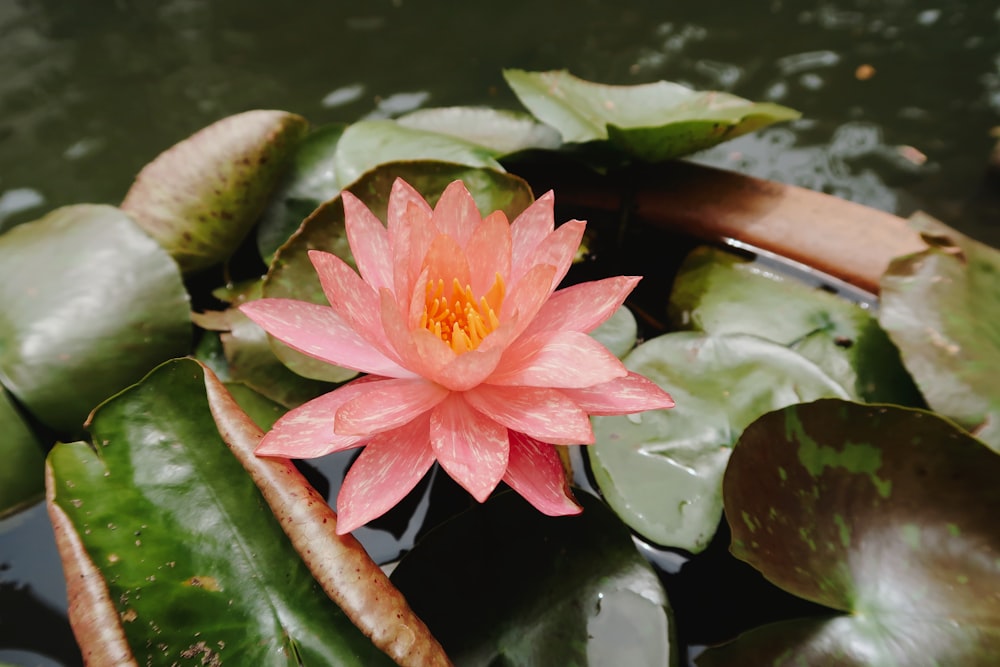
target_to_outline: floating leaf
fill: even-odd
[[[267,204],[268,196],[279,181],[294,147],[307,131],[308,123],[304,118],[284,111],[254,110],[228,117],[216,122],[170,148],[142,169],[120,206],[128,213],[174,257],[184,272],[205,268],[228,258],[253,226]]]
[[[565,70],[537,72],[510,69],[504,71],[504,77],[520,100],[537,118],[559,130],[564,141],[576,143],[595,141],[606,141],[630,155],[649,162],[661,161],[690,154],[773,123],[798,118],[799,112],[771,103],[754,103],[724,92],[698,92],[679,84],[663,81],[635,86],[616,86],[593,83],[574,77]]]
[[[955,420],[993,448],[1000,451],[1000,382],[996,376],[1000,367],[1000,252],[965,236],[926,215],[911,220],[930,246],[926,251],[893,260],[881,283],[882,304],[880,322],[901,350],[903,361],[933,409]]]
[[[594,417],[595,444],[587,448],[596,480],[606,501],[630,527],[654,543],[699,552],[707,546],[718,526],[722,511],[722,477],[732,448],[744,427],[766,412],[784,406],[821,397],[846,397],[844,390],[808,360],[782,346],[757,337],[739,334],[710,336],[685,331],[657,337],[639,346],[623,359],[627,368],[655,382],[675,398],[677,407],[627,416]]]
[[[391,187],[397,178],[402,178],[424,196],[433,205],[450,182],[462,179],[472,194],[481,213],[487,214],[495,210],[503,210],[511,220],[532,202],[531,188],[520,178],[488,169],[479,169],[438,162],[388,163],[375,169],[347,188],[384,221]],[[264,297],[292,298],[327,305],[326,299],[308,255],[310,248],[335,253],[353,266],[353,261],[346,235],[342,202],[339,197],[323,204],[303,224],[299,231],[277,253],[264,284]],[[295,372],[305,377],[332,382],[342,382],[354,376],[354,372],[338,368],[303,355],[272,339],[272,347],[279,359]]]
[[[637,322],[631,311],[624,305],[619,307],[611,317],[590,333],[592,336],[611,351],[616,357],[622,358],[635,346],[637,338]]]
[[[537,121],[527,113],[481,107],[447,107],[443,108],[421,109],[399,117],[396,122],[405,127],[452,136],[489,149],[499,156],[529,149],[557,149],[561,143],[559,133],[553,128]]]
[[[341,138],[335,155],[336,177],[341,184],[351,184],[367,172],[382,164],[400,161],[434,160],[472,167],[490,168],[502,172],[503,168],[495,159],[497,152],[488,148],[453,136],[403,126],[392,120],[370,120],[355,123],[348,127]]]
[[[1000,457],[944,419],[927,412],[891,406],[867,406],[833,399],[771,412],[747,428],[734,451],[724,481],[726,514],[733,534],[732,551],[782,589],[851,615],[784,622],[749,632],[728,645],[707,651],[696,661],[700,667],[826,665],[989,666],[1000,656],[1000,535],[995,522],[1000,509]]]
[[[702,247],[692,252],[683,263],[674,282],[669,309],[672,324],[678,328],[691,328],[713,334],[745,333],[755,335],[789,347],[814,362],[847,391],[850,398],[871,402],[886,402],[922,407],[921,397],[900,359],[899,352],[869,311],[838,296],[777,274],[773,271],[718,249]]]
[[[270,203],[261,218],[257,233],[257,247],[265,263],[269,264],[278,248],[291,236],[304,220],[323,202],[337,196],[343,184],[337,179],[334,158],[339,141],[347,125],[342,123],[318,128],[299,143],[291,159],[291,168],[272,197]]]
[[[48,426],[66,433],[77,432],[90,411],[102,400],[139,379],[158,362],[188,353],[191,339],[188,298],[175,262],[122,212],[110,206],[79,205],[60,208],[39,220],[23,224],[0,236],[0,375],[3,383],[26,408]]]
[[[585,510],[579,516],[551,518],[540,514],[514,493],[502,493],[460,515],[428,534],[404,557],[391,577],[456,662],[464,667],[507,665],[620,665],[661,667],[675,662],[669,605],[657,576],[635,549],[628,531],[600,501],[584,492],[577,495]]]
[[[43,446],[23,417],[7,391],[0,385],[0,459],[3,463],[0,467],[0,519],[24,509],[40,500],[44,493],[44,466],[45,452]]]

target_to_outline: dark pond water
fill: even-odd
[[[1000,177],[989,175],[989,155],[1000,134],[1000,10],[996,2],[912,0],[629,2],[593,0],[516,1],[481,3],[435,0],[266,2],[262,0],[0,0],[0,230],[39,216],[55,206],[82,201],[118,203],[139,168],[167,146],[220,117],[251,108],[281,108],[301,113],[316,123],[390,116],[420,107],[467,104],[519,107],[500,76],[502,67],[537,69],[568,68],[581,77],[611,83],[636,83],[666,79],[789,105],[804,112],[800,121],[742,138],[697,157],[705,162],[830,193],[903,215],[921,208],[985,242],[1000,246]],[[0,662],[27,665],[73,664],[72,642],[63,618],[64,591],[41,506],[0,524]],[[31,628],[46,628],[44,640],[24,642]],[[16,647],[45,646],[54,659]]]

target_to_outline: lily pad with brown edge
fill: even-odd
[[[504,168],[495,160],[499,153],[491,148],[454,136],[405,126],[391,120],[366,120],[352,124],[344,132],[339,142],[334,159],[337,180],[342,184],[351,184],[364,174],[382,164],[401,161],[434,160],[472,167],[493,169],[502,172]]]
[[[0,520],[38,502],[44,496],[44,470],[45,450],[41,441],[35,434],[8,392],[0,385],[0,459],[3,463],[0,467]]]
[[[171,254],[185,273],[205,268],[221,262],[233,253],[267,206],[269,195],[279,183],[296,146],[308,129],[308,122],[301,116],[278,110],[255,110],[223,118],[169,148],[144,167],[127,193],[121,207]]]
[[[916,407],[924,407],[921,395],[900,359],[899,351],[881,328],[872,312],[843,298],[786,276],[725,251],[709,247],[700,247],[691,252],[681,266],[675,279],[668,309],[669,317],[674,328],[699,330],[712,334],[746,333],[762,337],[788,347],[814,362],[843,387],[854,400],[892,403]]]
[[[584,492],[577,496],[584,509],[579,516],[545,517],[513,492],[504,492],[442,524],[424,537],[400,562],[391,577],[457,664],[466,667],[505,665],[618,665],[659,667],[676,664],[670,606],[656,574],[635,548],[628,530],[599,500]]]
[[[78,433],[91,410],[107,397],[142,378],[148,370],[163,360],[186,354],[192,342],[188,299],[176,263],[121,210],[105,205],[75,205],[58,209],[38,220],[21,225],[0,236],[0,380],[19,402],[45,425],[61,433]]]
[[[642,161],[657,162],[688,155],[774,123],[799,118],[799,112],[773,103],[755,103],[728,93],[696,91],[680,84],[665,81],[631,86],[606,85],[582,80],[563,70],[537,72],[509,69],[503,72],[506,80],[520,100],[536,118],[558,129],[566,143],[602,141]]]
[[[1000,536],[995,519],[1000,511],[1000,457],[954,424],[930,412],[887,405],[865,405],[837,400],[822,400],[769,413],[748,427],[733,452],[724,480],[725,511],[732,531],[732,551],[780,588],[845,614],[789,621],[752,630],[730,643],[707,651],[697,659],[698,667],[828,665],[993,666],[1000,651]]]
[[[289,238],[306,218],[323,202],[336,196],[344,184],[338,180],[335,168],[334,158],[339,141],[347,125],[340,123],[318,127],[302,140],[296,147],[291,159],[291,165],[275,192],[271,195],[269,204],[262,215],[257,230],[257,248],[265,264],[269,264],[278,248]]]
[[[204,371],[195,361],[177,360],[158,367],[146,379],[98,407],[89,423],[94,445],[81,442],[56,445],[48,457],[48,504],[68,581],[72,624],[83,651],[93,664],[124,664],[128,659],[140,664],[366,665],[391,664],[324,593],[287,538],[259,490],[221,438],[206,391]]]
[[[488,148],[500,156],[531,149],[556,150],[561,144],[559,133],[552,127],[538,122],[528,113],[480,107],[447,107],[443,108],[419,109],[395,119],[399,125],[409,128],[449,135]]]
[[[922,252],[894,260],[882,278],[880,322],[901,351],[903,361],[923,393],[930,407],[960,424],[995,450],[1000,451],[1000,257],[1000,251],[978,242],[925,215],[917,215],[910,221],[930,247]]]
[[[596,443],[586,448],[596,482],[605,500],[630,527],[651,542],[696,553],[706,548],[717,529],[722,515],[722,478],[733,447],[743,429],[762,414],[787,405],[823,397],[847,397],[843,389],[812,362],[781,345],[754,336],[738,334],[712,336],[693,332],[680,332],[659,336],[638,346],[622,360],[627,368],[652,380],[673,396],[677,406],[669,410],[656,410],[633,415],[593,417]]]
[[[433,205],[450,182],[461,179],[473,196],[481,213],[485,215],[501,209],[511,221],[534,200],[526,181],[510,174],[440,162],[400,162],[385,164],[366,174],[346,189],[356,196],[384,222],[391,188],[397,178],[402,178],[419,192]],[[277,253],[264,282],[263,293],[265,297],[291,298],[324,305],[328,304],[308,255],[308,250],[317,249],[336,254],[353,266],[353,261],[344,226],[344,214],[342,200],[338,197],[323,204],[307,219],[296,233]],[[305,377],[331,382],[344,382],[356,373],[310,358],[271,338],[271,344],[277,357],[293,371]]]

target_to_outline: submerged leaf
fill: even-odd
[[[579,516],[554,518],[541,515],[514,493],[500,493],[427,534],[400,563],[391,577],[459,665],[466,667],[506,665],[627,665],[631,667],[658,667],[675,664],[669,604],[656,574],[636,550],[627,530],[599,500],[583,492],[578,497],[585,509]]]
[[[993,666],[1000,651],[1000,535],[995,526],[1000,507],[1000,457],[944,419],[927,412],[891,406],[868,406],[837,400],[823,400],[770,413],[747,428],[734,451],[724,481],[725,507],[733,538],[732,551],[782,589],[851,615],[784,622],[749,632],[728,645],[707,651],[697,661],[700,667],[748,665],[904,665],[918,667],[937,665]]]
[[[530,72],[512,69],[504,71],[504,77],[522,102],[537,118],[558,129],[566,142],[606,141],[630,155],[649,162],[661,161],[693,153],[773,123],[798,118],[800,113],[774,103],[755,103],[724,92],[698,92],[679,84],[663,81],[635,86],[616,86],[593,83],[575,77],[565,71]]]
[[[142,169],[120,206],[171,254],[185,272],[206,268],[229,257],[249,231],[266,206],[268,196],[280,179],[294,147],[306,132],[308,124],[303,117],[283,111],[255,110],[224,118],[171,147]]]
[[[655,543],[699,552],[707,546],[718,526],[722,511],[722,478],[732,447],[745,426],[767,411],[790,404],[830,396],[846,397],[844,390],[808,360],[782,346],[757,337],[737,334],[714,336],[683,332],[659,336],[639,346],[623,359],[627,368],[652,380],[673,397],[677,404],[673,409],[652,411],[636,415],[593,418],[596,443],[587,449],[596,480],[606,501],[634,530]]]

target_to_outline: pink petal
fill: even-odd
[[[363,372],[392,377],[411,377],[415,375],[387,357],[358,335],[354,330],[333,308],[291,299],[266,298],[245,303],[239,307],[240,311],[274,337],[302,353],[328,363]]]
[[[571,220],[564,223],[539,243],[529,254],[525,262],[519,269],[527,270],[536,265],[549,265],[556,268],[550,289],[555,290],[567,272],[578,250],[587,224],[578,220]],[[518,270],[512,268],[511,277],[512,282],[517,281],[520,277]]]
[[[460,355],[456,355],[454,359],[439,367],[429,378],[453,391],[466,391],[482,383],[491,375],[499,362],[503,351],[503,347],[488,347],[485,343],[502,332],[497,331],[489,335],[484,343],[478,348]]]
[[[407,219],[400,227],[393,242],[393,264],[395,268],[394,283],[394,291],[399,301],[409,300],[413,291],[415,282],[424,270],[424,260],[432,242],[439,234],[433,224],[429,213],[419,206],[411,204],[406,213]]]
[[[433,220],[440,233],[447,235],[464,248],[472,234],[481,222],[482,218],[473,198],[462,181],[456,180],[448,185],[437,202],[434,211]]]
[[[520,433],[509,432],[510,450],[507,471],[503,478],[506,483],[542,513],[551,516],[579,514],[583,510],[575,501],[567,483],[564,470],[553,446],[536,440]]]
[[[526,209],[511,223],[512,249],[511,270],[513,275],[522,275],[532,266],[528,262],[529,257],[534,250],[554,229],[554,195],[550,190],[534,202]]]
[[[468,406],[460,394],[452,394],[434,409],[430,418],[430,440],[435,455],[444,470],[480,502],[484,502],[503,477],[507,465],[509,445],[506,428],[479,413]]]
[[[657,385],[643,376],[630,372],[627,376],[602,384],[580,389],[562,389],[562,393],[591,415],[616,415],[632,413],[648,410],[670,408],[674,407],[674,400]]]
[[[489,378],[489,383],[495,385],[517,385],[541,387],[588,387],[626,376],[627,372],[619,360],[602,345],[587,334],[571,331],[547,331],[517,340],[508,348],[496,370]]]
[[[482,296],[493,286],[497,273],[505,282],[509,282],[512,240],[510,227],[506,217],[502,211],[496,211],[488,216],[475,230],[466,247],[467,260],[471,273],[471,286],[475,294]]]
[[[382,322],[387,339],[394,350],[401,360],[401,364],[417,375],[434,380],[436,373],[456,356],[449,346],[428,331],[424,330],[410,330],[391,293],[386,288],[380,293]]]
[[[508,320],[513,321],[513,330],[511,336],[512,341],[531,325],[535,317],[552,292],[552,280],[555,270],[552,266],[539,265],[531,268],[528,272],[511,290],[505,299],[501,308],[500,319],[502,323]]]
[[[259,456],[268,456],[294,458],[313,458],[364,444],[366,437],[353,435],[347,436],[336,434],[334,430],[335,414],[342,405],[363,393],[362,386],[380,380],[368,376],[354,381],[291,410],[278,419],[272,428],[262,439],[254,452]]]
[[[423,266],[427,268],[429,279],[435,281],[441,278],[444,282],[444,294],[448,297],[452,292],[452,279],[457,279],[463,289],[470,281],[470,268],[464,252],[454,238],[444,234],[440,234],[432,241],[423,261]],[[415,289],[412,297],[426,300],[426,294],[418,294]]]
[[[308,254],[316,272],[327,299],[340,316],[345,320],[360,337],[368,341],[387,357],[391,358],[398,363],[399,359],[392,351],[385,336],[380,314],[380,302],[377,292],[354,271],[349,265],[336,255],[322,251],[310,250]]]
[[[345,215],[345,226],[349,244],[356,264],[361,275],[376,291],[382,287],[393,288],[393,274],[392,257],[387,230],[380,220],[358,199],[347,190],[341,193]]]
[[[588,333],[604,322],[621,306],[625,299],[639,281],[639,277],[618,276],[601,280],[577,284],[554,292],[545,303],[532,323],[531,328],[534,332],[550,330],[573,331]]]
[[[396,234],[406,226],[408,210],[412,205],[425,213],[429,219],[432,212],[431,208],[420,194],[401,178],[397,178],[392,185],[387,210],[387,229],[391,245],[395,240]]]
[[[367,386],[360,395],[345,403],[336,413],[335,430],[339,435],[352,435],[369,436],[397,428],[419,417],[445,399],[450,391],[422,378],[387,379]]]
[[[552,444],[590,444],[595,440],[587,414],[558,390],[549,388],[496,386],[483,384],[463,394],[468,404],[489,418],[511,429]]]
[[[429,470],[435,460],[429,442],[428,418],[424,418],[374,437],[348,471],[337,498],[337,534],[346,534],[384,514],[406,496]]]

